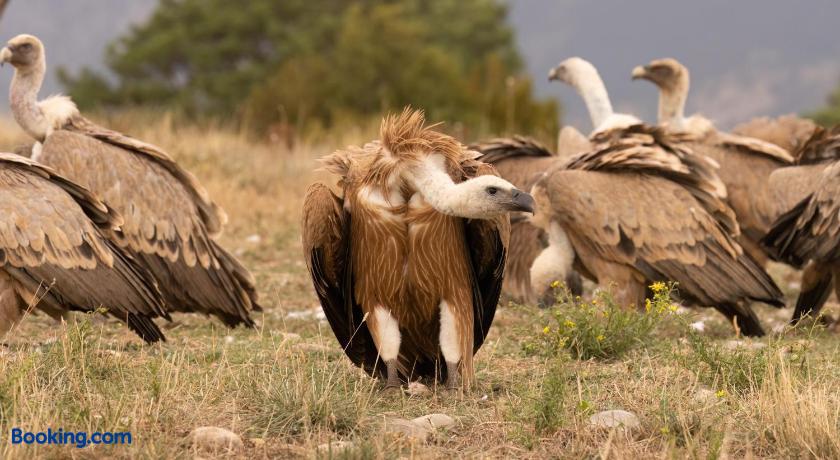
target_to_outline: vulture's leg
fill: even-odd
[[[803,269],[801,281],[801,289],[796,304],[791,323],[796,324],[805,316],[814,316],[818,314],[830,295],[833,282],[835,275],[838,271],[824,265],[812,262]]]
[[[473,315],[464,315],[465,312],[459,309],[457,305],[451,305],[444,299],[440,304],[440,334],[439,338],[440,346],[447,368],[446,388],[451,389],[455,389],[461,387],[462,383],[461,368],[460,363],[468,358],[464,352],[464,336],[465,332],[464,317]],[[471,325],[465,330],[472,331],[472,325]],[[472,354],[468,353],[471,359]],[[472,337],[471,331],[469,336]]]
[[[6,272],[0,272],[0,336],[4,335],[12,329],[22,318],[26,309],[15,288],[15,282]]]
[[[729,321],[743,336],[752,337],[763,337],[765,333],[759,319],[753,310],[748,305],[730,304],[720,304],[716,309],[726,316]]]
[[[398,365],[398,360],[401,338],[398,321],[394,317],[389,309],[378,305],[374,310],[373,320],[369,327],[371,331],[379,353],[380,357],[385,363],[387,367],[387,375],[386,388],[400,388],[400,383]]]

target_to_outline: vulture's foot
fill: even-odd
[[[385,386],[385,390],[394,388],[399,389],[401,388],[401,383],[399,379],[398,367],[396,359],[386,362],[387,372],[387,378]]]
[[[459,367],[457,362],[453,363],[447,362],[447,378],[445,384],[445,388],[448,390],[456,390],[461,388],[461,381]]]

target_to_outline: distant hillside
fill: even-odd
[[[840,16],[840,1],[814,0],[805,7],[796,2],[769,0],[674,2],[667,0],[647,0],[636,2],[595,2],[580,0],[508,0],[512,8],[511,20],[517,29],[520,47],[542,95],[552,95],[562,100],[568,120],[584,129],[590,128],[582,104],[573,92],[557,84],[549,85],[544,77],[549,68],[565,57],[576,55],[589,59],[600,69],[618,109],[636,112],[646,118],[654,117],[655,92],[652,86],[643,82],[632,83],[628,75],[633,66],[657,57],[672,56],[684,61],[692,71],[692,96],[687,109],[702,111],[725,126],[756,115],[804,111],[819,106],[840,77],[840,41],[836,40],[836,18]],[[3,40],[21,32],[35,33],[46,41],[52,71],[45,92],[59,91],[53,74],[57,64],[73,70],[83,66],[100,66],[106,44],[134,23],[141,21],[153,10],[157,0],[12,0],[1,26]],[[7,86],[11,72],[4,69],[0,73],[0,85]]]

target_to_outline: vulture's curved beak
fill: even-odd
[[[10,62],[12,58],[12,52],[8,47],[4,47],[0,52],[0,67],[4,65],[6,63]]]
[[[514,188],[511,194],[511,211],[527,212],[533,214],[535,202],[532,195]]]
[[[649,69],[648,70],[648,66],[636,66],[632,71],[632,80],[643,79],[647,78]]]
[[[559,67],[555,67],[550,70],[548,74],[548,81],[560,80],[559,79],[559,70],[558,72]]]

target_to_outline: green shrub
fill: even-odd
[[[653,299],[647,299],[644,310],[638,311],[619,306],[608,291],[598,291],[591,302],[585,302],[579,297],[572,297],[565,289],[559,290],[556,304],[551,308],[549,324],[544,327],[538,340],[526,343],[526,352],[553,355],[567,348],[575,358],[586,360],[591,358],[604,359],[616,359],[634,347],[651,341],[652,334],[663,318],[677,311],[677,307],[671,301],[671,296],[675,288],[675,284],[655,283],[650,287],[654,294]],[[559,285],[555,283],[553,287],[558,290]]]

